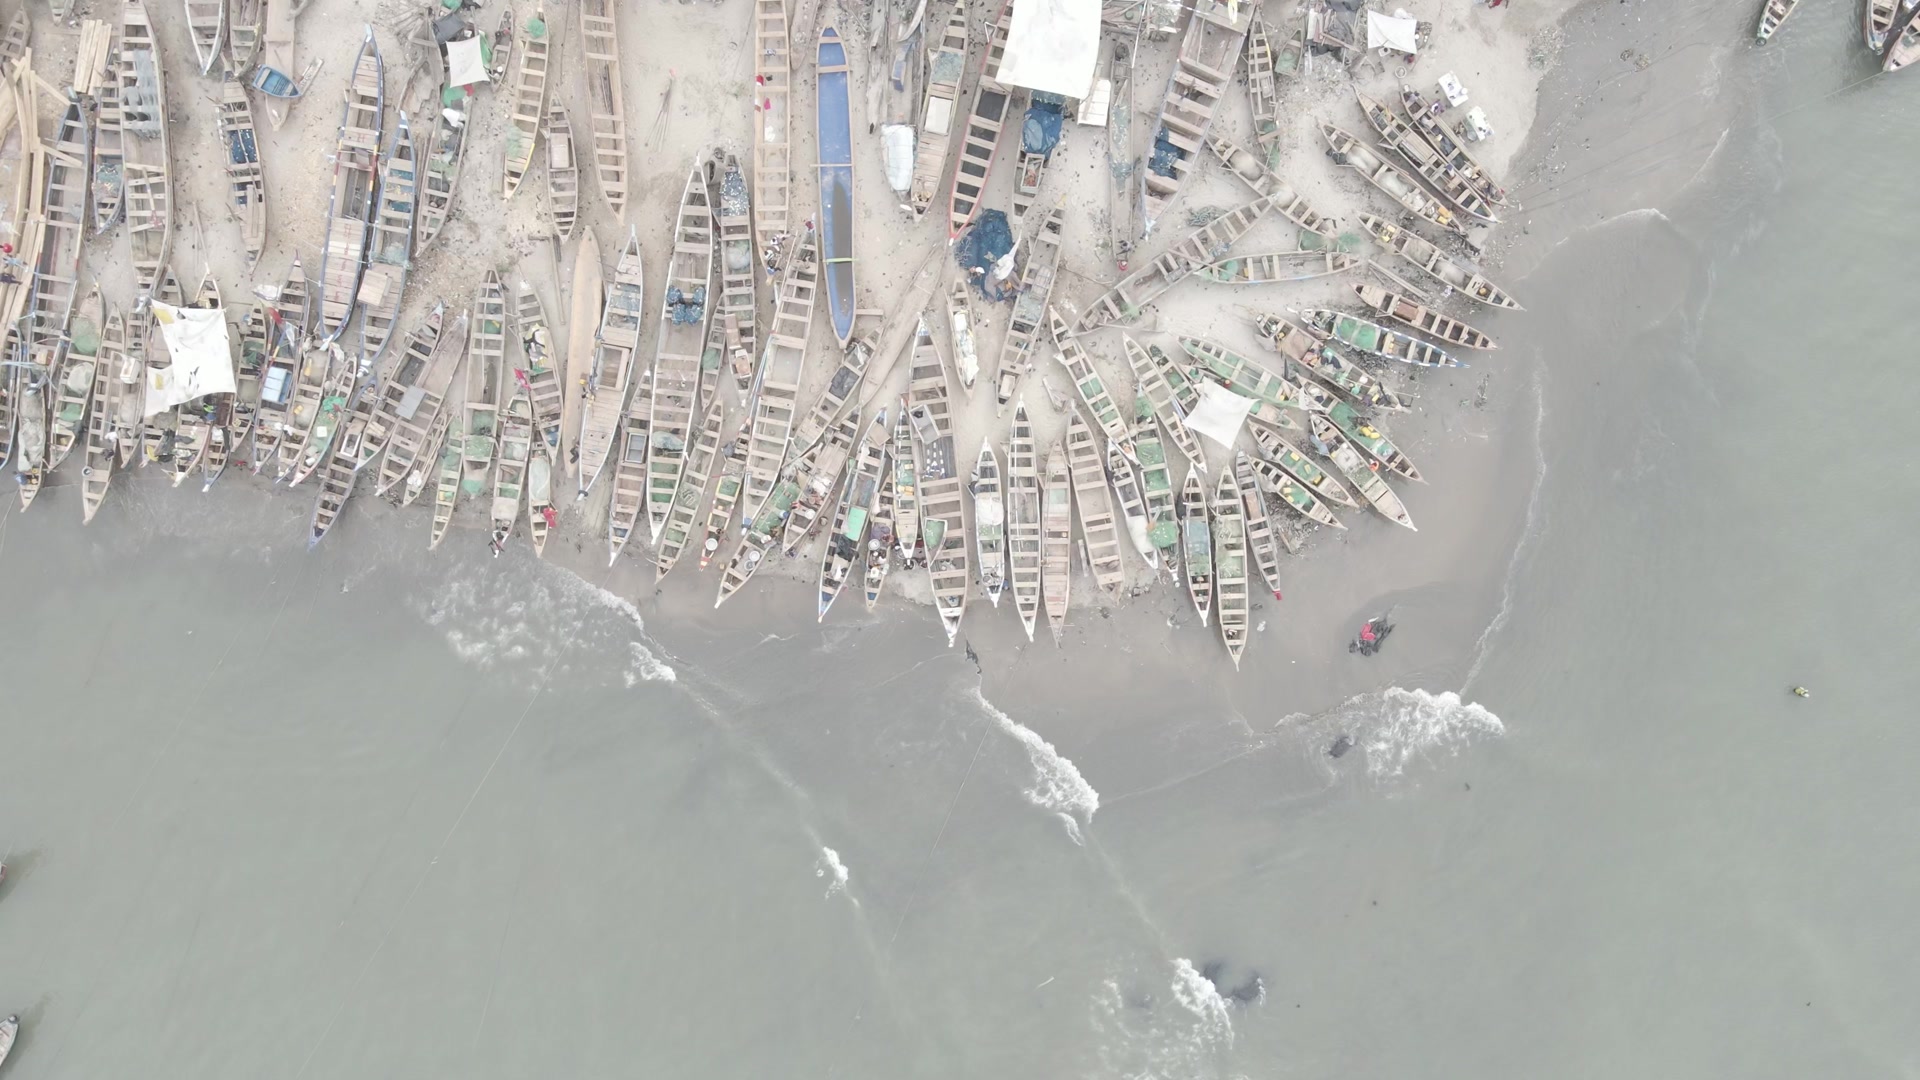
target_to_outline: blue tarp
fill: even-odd
[[[670,286],[667,295],[668,310],[673,323],[680,325],[689,325],[698,324],[703,317],[707,294],[706,286],[697,287],[690,295],[676,287]]]
[[[956,247],[956,262],[972,274],[972,279],[982,295],[995,302],[1006,299],[1006,292],[993,288],[989,274],[995,263],[1013,248],[1012,231],[1005,213],[997,210],[988,210],[981,213],[972,227]]]
[[[1184,158],[1184,153],[1167,139],[1163,129],[1156,137],[1147,166],[1155,173],[1164,177],[1171,177],[1175,176],[1174,163]]]
[[[1026,112],[1022,130],[1022,145],[1025,152],[1050,155],[1058,144],[1062,133],[1065,98],[1037,91],[1032,94],[1032,103]]]

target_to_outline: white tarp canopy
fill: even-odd
[[[202,396],[236,391],[235,367],[224,309],[216,308],[181,308],[155,301],[151,306],[172,362],[167,368],[148,368],[143,416],[149,417]]]
[[[1368,49],[1384,47],[1410,55],[1417,53],[1417,20],[1401,13],[1391,16],[1368,9],[1367,16],[1367,45]]]
[[[1233,447],[1248,416],[1258,402],[1211,382],[1202,382],[1198,385],[1199,403],[1186,417],[1185,424],[1191,430],[1229,449]]]
[[[1007,47],[997,77],[1003,84],[1058,94],[1076,99],[1085,97],[1091,88],[1100,50],[1101,0],[1015,0]]]
[[[470,38],[448,42],[445,48],[448,68],[447,85],[452,86],[462,86],[489,82],[480,36],[476,35]]]

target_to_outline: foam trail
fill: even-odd
[[[1099,795],[1070,760],[1059,754],[1053,746],[1035,732],[1016,721],[992,704],[976,685],[973,691],[976,701],[995,721],[1001,730],[1023,746],[1035,773],[1034,784],[1024,791],[1032,804],[1061,816],[1071,840],[1077,844],[1083,843],[1082,827],[1089,824],[1099,806]]]
[[[831,897],[838,893],[845,893],[850,873],[836,850],[823,844],[820,849],[821,853],[815,867],[816,877],[830,878],[825,896]],[[858,906],[858,901],[849,894],[849,898]]]
[[[1176,958],[1173,990],[1176,1000],[1199,1020],[1198,1034],[1206,1042],[1228,1047],[1233,1044],[1234,1034],[1229,1013],[1229,1004],[1210,980],[1205,977],[1187,958]]]
[[[1512,613],[1516,583],[1524,558],[1536,542],[1543,523],[1543,494],[1548,474],[1548,465],[1544,442],[1547,412],[1543,373],[1537,368],[1532,383],[1535,394],[1535,409],[1533,439],[1535,458],[1535,476],[1528,496],[1521,535],[1510,558],[1504,578],[1500,605],[1492,619],[1476,640],[1469,669],[1462,684],[1463,690],[1471,686],[1485,663],[1493,637],[1507,625]]]

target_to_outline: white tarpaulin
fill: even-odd
[[[172,362],[167,368],[148,368],[143,416],[149,417],[204,395],[236,392],[236,382],[233,356],[224,309],[179,308],[155,301],[151,306]]]
[[[447,85],[452,86],[462,86],[489,82],[486,64],[479,35],[470,38],[448,42],[445,49],[448,69]]]
[[[1233,447],[1248,416],[1258,402],[1211,382],[1201,382],[1197,387],[1200,399],[1197,407],[1192,410],[1185,419],[1186,427],[1228,449]]]
[[[1003,84],[1053,93],[1076,99],[1086,97],[1092,85],[1100,48],[1101,0],[1015,0],[1008,42],[997,78]]]
[[[1406,54],[1415,54],[1417,50],[1417,21],[1411,17],[1397,15],[1391,16],[1370,10],[1367,13],[1367,45],[1368,49],[1384,47]]]

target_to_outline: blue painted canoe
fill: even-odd
[[[825,274],[828,309],[836,336],[843,347],[851,340],[854,318],[854,188],[850,109],[850,71],[846,50],[836,30],[830,26],[821,31],[818,49],[817,120],[818,171],[820,192],[822,266]]]

